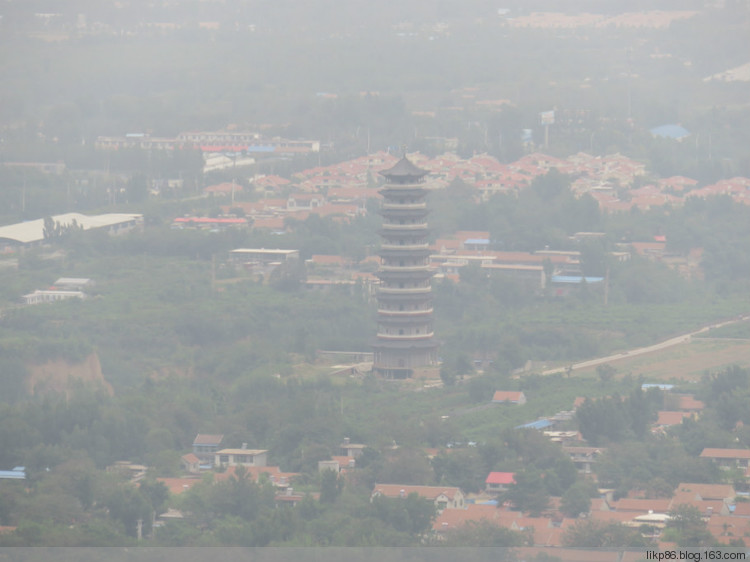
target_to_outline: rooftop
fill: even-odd
[[[405,178],[407,177],[420,178],[428,174],[429,172],[414,165],[409,159],[405,156],[392,167],[388,169],[380,171],[380,174],[387,178]]]

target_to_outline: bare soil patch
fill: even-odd
[[[112,387],[103,376],[99,359],[97,354],[93,353],[81,362],[77,363],[70,363],[64,360],[57,360],[44,363],[27,365],[29,376],[27,380],[27,391],[31,394],[36,394],[50,392],[68,395],[71,389],[71,385],[76,382],[96,385],[104,389],[108,394],[113,395],[114,391]]]

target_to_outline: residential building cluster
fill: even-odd
[[[429,172],[429,181],[424,184],[427,189],[441,189],[458,180],[474,191],[474,198],[478,203],[497,193],[515,194],[531,185],[534,179],[555,169],[571,178],[571,190],[578,197],[589,195],[594,198],[604,212],[621,212],[636,208],[644,210],[665,205],[679,206],[692,197],[728,196],[739,203],[750,204],[750,178],[738,177],[719,181],[708,186],[699,186],[696,180],[680,176],[650,180],[643,163],[618,154],[600,157],[580,152],[564,159],[534,152],[512,163],[504,164],[485,154],[464,159],[453,153],[446,153],[433,158],[417,153],[409,155],[410,162]],[[366,213],[366,201],[380,198],[377,187],[380,172],[396,164],[398,157],[385,152],[378,153],[328,166],[310,168],[287,179],[272,175],[255,177],[252,182],[255,193],[263,194],[258,201],[243,201],[242,186],[230,183],[209,186],[204,191],[218,199],[225,214],[241,212],[251,228],[285,231],[290,228],[285,219],[305,220],[310,214],[338,217],[347,220]]]
[[[466,494],[458,487],[421,485],[375,484],[371,496],[404,497],[414,493],[435,503],[438,515],[433,523],[433,533],[439,537],[470,522],[480,522],[525,533],[529,544],[538,547],[563,547],[563,534],[582,518],[603,523],[617,523],[637,529],[647,528],[661,549],[673,548],[672,544],[658,542],[662,531],[671,517],[670,513],[685,505],[695,508],[707,524],[707,529],[719,543],[727,545],[732,541],[750,542],[750,504],[745,500],[750,484],[750,451],[743,449],[725,449],[705,448],[700,457],[712,460],[722,469],[739,471],[744,477],[744,483],[726,484],[680,483],[669,497],[650,498],[634,492],[625,497],[615,498],[613,490],[601,489],[599,497],[592,499],[589,511],[576,518],[567,517],[561,513],[560,498],[551,498],[547,509],[537,518],[518,510],[502,496],[515,484],[515,474],[511,472],[490,472],[487,476],[484,490],[477,494]],[[608,449],[589,446],[577,431],[556,430],[557,421],[571,419],[572,412],[562,412],[556,416],[518,426],[541,431],[551,441],[558,444],[585,478],[594,478],[593,467]],[[659,420],[652,425],[652,432],[663,432],[666,426],[681,423],[684,419],[697,417],[705,406],[691,395],[668,395],[668,401],[675,410],[659,412]],[[521,406],[527,402],[523,392],[497,390],[491,401],[503,407]],[[432,455],[442,452],[461,456],[462,448],[448,448],[441,451],[434,450],[426,452]],[[585,398],[576,398],[574,409],[584,402]]]
[[[639,530],[657,543],[660,549],[674,548],[673,544],[660,541],[661,534],[675,510],[689,506],[701,514],[709,531],[720,544],[750,543],[750,502],[742,501],[750,485],[750,450],[705,448],[700,456],[716,463],[719,468],[744,474],[744,484],[736,479],[734,484],[680,483],[668,497],[647,497],[642,493],[632,492],[625,497],[615,498],[613,490],[599,489],[599,496],[591,499],[589,510],[574,518],[564,515],[560,498],[552,497],[540,515],[534,516],[519,510],[505,495],[516,483],[515,472],[492,471],[486,475],[483,489],[477,493],[468,493],[455,486],[391,482],[374,484],[370,493],[372,500],[380,496],[402,500],[414,494],[434,504],[436,515],[430,532],[437,541],[470,522],[485,524],[523,533],[528,546],[546,549],[549,554],[564,546],[563,535],[582,519],[608,524],[616,523]],[[240,466],[247,478],[255,482],[268,482],[275,487],[277,505],[294,505],[310,494],[317,499],[318,493],[297,493],[292,486],[298,474],[283,472],[279,466],[268,466],[268,450],[250,449],[245,443],[239,448],[224,447],[224,436],[219,434],[197,434],[193,444],[193,450],[181,457],[182,476],[175,478],[159,478],[174,496],[187,492],[210,472],[215,483],[237,476]],[[584,477],[596,482],[593,467],[608,449],[588,445],[577,430],[556,429],[558,420],[569,420],[570,416],[561,415],[520,426],[535,428],[560,447]],[[345,438],[333,456],[318,462],[318,472],[333,471],[345,482],[357,480],[358,462],[367,446]],[[653,425],[653,431],[663,431],[663,413],[679,413],[669,424],[681,423],[683,419],[700,415],[704,405],[692,396],[667,394],[667,401],[674,412],[660,412],[660,420]],[[492,398],[497,407],[521,407],[527,400],[522,392],[498,390]],[[452,444],[438,449],[426,449],[422,452],[428,460],[439,454],[461,456],[468,449]],[[144,477],[147,467],[120,463],[112,467],[136,481]],[[180,519],[185,514],[171,508],[161,519]],[[383,453],[386,457],[399,449],[395,444]],[[582,405],[584,398],[577,398],[573,407]]]
[[[591,13],[569,14],[550,12],[534,12],[530,14],[508,19],[508,25],[521,28],[559,29],[594,28],[615,28],[666,29],[674,22],[691,18],[697,16],[699,12],[690,10],[676,11],[648,10],[650,11],[630,12],[615,15],[595,14]]]
[[[301,154],[320,151],[320,142],[316,140],[297,140],[283,139],[279,137],[267,138],[255,132],[217,131],[180,132],[176,137],[153,137],[147,133],[133,133],[118,137],[98,136],[96,142],[96,148],[102,150],[116,150],[134,148],[149,150],[170,150],[188,148],[198,148],[202,153],[267,154]]]

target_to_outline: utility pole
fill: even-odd
[[[609,271],[610,273],[609,267],[607,267],[605,275],[604,297],[604,303],[603,301],[604,307],[608,305],[609,280]]]

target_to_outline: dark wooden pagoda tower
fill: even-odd
[[[389,378],[406,378],[411,376],[415,368],[433,365],[437,362],[437,344],[433,338],[433,330],[431,281],[432,273],[429,267],[428,231],[426,220],[428,213],[424,181],[427,171],[420,169],[404,157],[390,169],[380,172],[387,182],[380,191],[383,197],[381,212],[383,223],[381,232],[382,240],[380,253],[381,265],[377,274],[380,280],[377,296],[378,308],[378,328],[374,351],[374,372]]]

